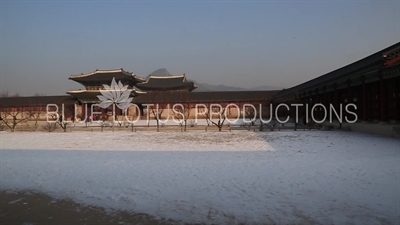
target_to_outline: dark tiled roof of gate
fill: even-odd
[[[77,101],[74,98],[69,95],[64,95],[60,96],[40,96],[18,97],[4,97],[0,98],[0,107],[4,107],[23,106],[35,106],[51,104],[58,104],[58,105],[63,103],[66,104],[73,104]]]
[[[183,75],[163,76],[156,76],[150,75],[146,82],[136,84],[136,87],[143,90],[170,89],[189,89],[191,90],[196,88],[193,81],[187,80],[185,74],[181,74]]]
[[[105,81],[110,82],[114,77],[116,81],[122,80],[123,81],[130,81],[134,83],[140,82],[144,82],[145,80],[146,79],[137,76],[131,72],[126,71],[121,68],[122,69],[106,70],[95,70],[95,71],[83,74],[84,73],[77,75],[71,75],[68,79],[73,80],[81,83]]]

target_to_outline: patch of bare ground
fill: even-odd
[[[1,191],[0,194],[0,224],[4,225],[27,224],[25,225],[54,224],[62,224],[69,225],[73,224],[77,225],[82,224],[116,224],[120,225],[137,224],[150,225],[173,224],[178,223],[173,221],[164,219],[158,219],[149,215],[141,213],[131,213],[122,211],[114,212],[108,212],[104,209],[99,207],[89,206],[79,204],[67,199],[58,200],[44,194],[35,192],[27,191],[14,192],[8,191]]]
[[[68,199],[55,199],[45,194],[32,191],[6,191],[0,191],[0,225],[13,225],[17,224],[26,225],[56,224],[63,225],[69,225],[92,224],[129,225],[133,224],[138,225],[166,225],[177,224],[188,225],[192,224],[201,225],[205,223],[185,223],[178,221],[174,221],[170,219],[159,219],[150,215],[142,213],[134,213],[123,211],[108,211],[104,208],[80,204]],[[298,224],[310,225],[319,224],[312,219],[301,214],[296,215],[303,220]],[[233,224],[245,225],[254,223],[238,222],[234,215],[224,215],[229,218]],[[206,218],[212,221],[213,214],[218,214],[218,212],[210,210]],[[273,220],[266,218],[265,225],[276,224]]]

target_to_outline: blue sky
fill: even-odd
[[[32,95],[36,93],[51,94],[63,94],[70,89],[82,88],[80,85],[67,79],[70,75],[90,72],[96,69],[110,69],[123,68],[143,77],[159,68],[167,68],[171,74],[186,73],[187,77],[202,83],[231,85],[249,88],[264,85],[288,88],[331,71],[374,53],[400,41],[400,1],[394,1],[150,1],[1,1],[1,33],[0,92],[8,90],[10,94]]]

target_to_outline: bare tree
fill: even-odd
[[[183,92],[179,92],[179,94],[174,97],[170,97],[172,100],[180,102],[185,103],[185,104],[178,103],[178,104],[173,105],[173,110],[172,108],[174,118],[178,119],[179,122],[181,126],[184,126],[184,131],[186,131],[187,130],[188,120],[190,117],[191,112],[193,108],[191,104],[190,105],[191,99],[190,100],[191,97],[190,92],[186,91],[181,91]],[[193,125],[195,124],[191,124],[191,126]]]
[[[125,119],[125,115],[124,117],[123,115],[122,120],[119,120],[117,116],[116,121],[119,126],[120,127],[125,126],[127,121]]]
[[[45,126],[44,124],[42,127],[43,129],[49,131],[47,132],[51,132],[55,130],[56,129],[56,125],[58,124],[51,122],[47,122]]]
[[[250,126],[254,126],[257,121],[257,112],[256,108],[252,105],[247,105],[249,106],[244,107],[244,112],[243,110],[244,118],[251,120],[250,121]]]
[[[41,115],[44,114],[44,110],[43,112],[40,107],[35,107],[37,108],[33,108],[27,109],[29,110],[25,112],[28,113],[30,119],[34,119],[32,120],[36,123],[34,123],[34,131],[36,131],[38,127],[38,121]]]
[[[4,124],[5,125],[13,132],[15,131],[15,127],[22,122],[26,122],[29,118],[30,117],[29,113],[26,113],[23,107],[9,107],[1,109],[0,116],[0,120],[2,120]]]
[[[6,127],[4,123],[2,120],[0,120],[0,131],[4,131],[6,129]],[[1,118],[0,118],[1,119]]]
[[[108,119],[104,116],[100,116],[99,119],[100,120],[95,121],[100,124],[101,130],[102,133],[104,128],[104,127],[108,126],[108,121],[107,123]]]
[[[219,105],[214,105],[219,107],[213,107],[212,103],[209,110],[207,109],[204,115],[205,115],[207,121],[209,121],[209,122],[217,127],[218,127],[218,131],[222,131],[222,127],[226,119],[225,110],[227,109]],[[218,120],[217,121],[213,121],[212,115],[216,115]]]
[[[68,125],[70,122],[65,120],[64,117],[63,112],[61,111],[56,111],[58,112],[53,111],[51,111],[55,113],[49,114],[48,113],[48,117],[50,114],[51,120],[52,121],[48,122],[48,127],[52,127],[49,124],[54,123],[52,124],[57,124],[62,128],[65,133],[67,130]],[[56,107],[52,108],[55,109],[55,108]],[[49,131],[50,133],[50,130]]]
[[[160,121],[161,117],[162,119],[162,114],[164,110],[164,108],[158,103],[154,105],[155,106],[150,107],[150,111],[156,121],[157,127],[157,132],[159,131]]]
[[[149,112],[146,113],[151,113],[156,121],[157,125],[157,132],[159,131],[160,123],[161,118],[165,108],[168,108],[168,114],[169,112],[169,106],[168,101],[170,97],[170,93],[169,92],[161,91],[152,91],[152,92],[147,94],[151,95],[151,102],[155,103],[152,105],[154,106],[149,107]]]
[[[61,119],[58,121],[57,120],[57,124],[63,129],[64,133],[65,131],[66,133],[67,129],[69,122],[65,120]]]
[[[280,124],[276,118],[272,118],[271,121],[266,125],[271,129],[269,130],[274,131],[277,127],[278,129],[280,125],[281,127],[281,122]]]
[[[187,121],[189,118],[191,113],[192,107],[191,109],[190,104],[184,104],[186,105],[180,104],[182,105],[175,105],[177,106],[173,108],[173,111],[174,117],[178,119],[178,120],[181,124],[181,127],[183,124],[184,128],[184,131],[188,130],[187,129]]]

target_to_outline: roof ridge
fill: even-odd
[[[130,72],[126,71],[122,68],[118,69],[111,69],[101,70],[97,69],[91,72],[78,74],[76,75],[71,75],[70,78],[77,78],[89,76],[99,73],[106,73],[121,72],[127,75],[130,75],[138,77],[137,75],[132,72]]]
[[[148,79],[153,78],[167,79],[168,78],[185,78],[185,74],[173,75],[152,75],[150,74],[148,78]]]

